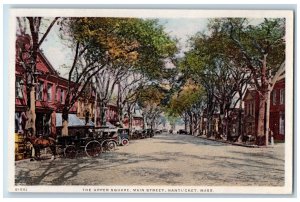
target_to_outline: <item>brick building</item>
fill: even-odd
[[[35,91],[36,101],[35,105],[36,117],[36,134],[43,134],[47,133],[47,127],[46,127],[50,120],[51,112],[54,111],[58,113],[61,112],[62,107],[61,107],[64,103],[68,84],[68,80],[60,77],[58,73],[53,67],[42,52],[43,51],[39,51],[37,56],[36,67],[36,76]],[[25,120],[21,116],[26,112],[27,104],[27,97],[29,94],[27,86],[31,81],[29,81],[28,72],[22,64],[19,57],[18,40],[21,40],[23,44],[30,44],[30,38],[27,36],[17,38],[16,66],[15,67],[15,132],[22,132],[24,129]],[[77,102],[71,109],[69,114],[76,114],[77,108]]]
[[[270,111],[270,129],[273,134],[275,140],[284,140],[285,138],[285,79],[282,79],[276,83],[271,94]]]
[[[282,80],[277,81],[271,93],[270,108],[270,120],[269,124],[270,132],[273,136],[275,140],[281,140],[281,141],[285,139],[284,134],[285,136],[285,79],[280,79]],[[249,135],[256,136],[257,132],[258,123],[259,103],[259,94],[256,90],[252,89],[248,89],[243,99],[245,108],[244,123],[244,134]]]

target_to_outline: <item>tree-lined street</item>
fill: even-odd
[[[284,186],[284,144],[278,144],[273,147],[265,148],[253,148],[234,146],[213,141],[207,140],[188,135],[173,135],[164,133],[150,138],[130,142],[129,146],[118,147],[116,151],[102,154],[102,156],[97,158],[84,158],[70,159],[58,158],[53,161],[49,160],[37,161],[32,162],[28,161],[21,161],[16,163],[16,184],[19,185],[166,185],[189,186],[197,185],[210,186]]]
[[[286,18],[210,18],[199,20],[205,28],[184,35],[184,43],[167,29],[169,23],[175,19],[92,17],[58,17],[54,18],[34,17],[17,17],[16,46],[15,148],[16,170],[16,185],[174,185],[191,186],[195,185],[212,186],[284,186],[285,162],[284,141],[293,137],[286,133],[285,102]],[[54,67],[47,57],[61,54],[67,58]],[[51,149],[52,156],[55,160],[43,159],[45,148]],[[182,24],[191,22],[186,18],[173,30],[178,33]],[[49,47],[67,51],[46,52]],[[30,157],[33,161],[23,160]]]

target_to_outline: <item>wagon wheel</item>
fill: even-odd
[[[125,146],[129,144],[129,140],[126,138],[124,138],[124,140],[123,138],[121,142],[122,146]]]
[[[75,158],[77,154],[77,151],[75,147],[76,146],[70,145],[68,146],[64,149],[64,156],[67,158]]]
[[[57,155],[62,156],[66,155],[64,154],[64,150],[61,146],[57,146],[56,149],[56,151]]]
[[[106,145],[106,149],[107,151],[111,151],[115,150],[117,145],[115,141],[109,141],[104,145]]]
[[[85,149],[86,155],[90,157],[95,157],[100,155],[101,153],[101,145],[98,141],[94,140],[90,141],[86,144]]]

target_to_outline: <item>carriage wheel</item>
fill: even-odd
[[[111,151],[115,150],[117,145],[116,146],[116,142],[112,141],[108,141],[110,142],[107,142],[106,146],[107,146],[106,150],[107,148],[107,151]]]
[[[77,151],[75,147],[76,146],[70,145],[68,146],[64,149],[64,156],[67,158],[75,158],[77,154]]]
[[[95,157],[100,155],[101,153],[101,145],[98,141],[94,140],[90,141],[86,144],[85,149],[86,155],[90,157]]]
[[[126,138],[124,138],[124,140],[123,138],[121,142],[122,146],[125,146],[129,144],[129,140]]]

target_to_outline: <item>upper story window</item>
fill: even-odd
[[[246,105],[246,115],[249,115],[254,116],[255,110],[255,106],[254,101],[249,101]]]
[[[56,95],[55,93],[56,97],[55,95],[55,101],[59,102],[58,101],[60,100],[59,97],[60,99],[59,94],[60,90],[57,86],[56,91]]]
[[[24,83],[22,78],[20,77],[16,77],[15,90],[15,94],[16,98],[21,98],[21,100],[24,96],[24,90],[23,86],[24,88]]]
[[[47,83],[47,101],[50,101],[51,103],[52,99],[52,93],[53,85],[49,83],[48,85]]]
[[[254,116],[255,108],[254,102],[252,102],[251,105],[251,115]]]
[[[61,89],[61,92],[60,101],[63,105],[65,101],[65,94],[63,89]]]
[[[279,133],[284,135],[285,133],[285,116],[283,112],[280,113],[279,122]]]
[[[43,94],[44,82],[42,81],[38,81],[38,83],[36,89],[36,100],[38,100],[42,101],[43,99]]]
[[[280,91],[280,104],[284,104],[285,100],[285,91],[286,90],[282,89]]]
[[[248,115],[251,115],[251,105],[252,107],[251,102],[249,102],[248,107]]]
[[[273,105],[276,105],[276,90],[273,90],[272,95],[272,101]]]

